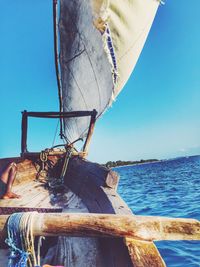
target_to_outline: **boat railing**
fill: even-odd
[[[82,117],[89,116],[91,117],[87,135],[82,151],[76,153],[80,156],[82,157],[86,157],[88,153],[89,146],[94,129],[94,127],[96,119],[97,112],[96,110],[88,111],[82,111],[62,112],[29,112],[25,110],[22,113],[22,122],[21,149],[21,155],[22,157],[34,155],[36,155],[40,152],[29,152],[27,148],[27,143],[28,123],[28,118],[30,117],[39,118],[58,119]],[[57,154],[62,153],[62,151],[51,151],[52,154]]]

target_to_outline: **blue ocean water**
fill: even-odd
[[[200,156],[189,157],[181,158],[154,163],[143,164],[141,165],[126,166],[114,168],[114,170],[120,174],[120,180],[118,192],[136,215],[152,215],[174,217],[179,217],[192,218],[200,220]],[[158,248],[168,267],[200,267],[200,242],[194,241],[164,241],[160,242],[155,242]]]

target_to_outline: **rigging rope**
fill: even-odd
[[[39,265],[37,261],[35,253],[34,240],[32,229],[34,217],[35,214],[38,214],[35,212],[31,212],[29,213],[24,213],[21,219],[20,223],[21,241],[23,250],[28,252],[29,254],[28,262],[27,262],[30,267],[34,266]]]
[[[9,258],[8,267],[24,267],[28,266],[31,267],[35,267],[40,266],[40,250],[41,238],[39,238],[38,245],[37,255],[36,257],[34,242],[35,242],[33,234],[33,228],[34,218],[37,212],[27,212],[25,213],[15,213],[10,216],[8,220],[7,227],[8,237],[5,241],[8,245],[10,249],[10,254]]]
[[[24,213],[16,213],[14,214],[13,214],[9,217],[7,225],[8,237],[5,241],[8,245],[10,249],[10,254],[8,263],[8,267],[26,267],[26,265],[28,258],[28,252],[22,250],[20,233],[19,228],[20,221],[23,214]]]
[[[57,133],[58,131],[59,121],[58,119],[57,125],[55,130],[54,139],[53,137],[52,148],[54,146],[56,138]]]

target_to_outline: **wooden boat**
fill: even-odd
[[[58,17],[58,8],[57,1],[53,0],[55,61],[60,104],[60,112],[23,112],[22,127],[21,157],[0,159],[0,172],[13,160],[17,165],[17,176],[13,187],[14,192],[22,195],[21,199],[8,199],[0,200],[0,260],[1,266],[8,266],[8,250],[4,242],[7,234],[5,225],[9,227],[9,215],[21,212],[34,214],[34,223],[30,226],[33,236],[46,236],[41,249],[41,261],[40,265],[47,264],[78,267],[92,267],[96,266],[117,267],[133,266],[138,267],[163,267],[165,264],[152,240],[199,239],[199,222],[185,219],[176,220],[172,219],[150,218],[134,216],[126,204],[117,193],[117,187],[119,178],[116,173],[98,164],[87,161],[86,157],[96,118],[100,117],[113,101],[122,89],[136,63],[146,39],[158,7],[160,1],[123,0],[123,4],[118,0],[94,0],[90,1],[74,0],[59,0],[60,10]],[[27,149],[27,128],[29,116],[60,119],[60,136],[65,142],[64,149],[50,148],[40,152],[30,153]],[[85,143],[82,151],[78,152],[75,148],[74,143],[81,138],[85,138]],[[86,119],[85,116],[90,116],[91,120]]]
[[[83,213],[88,212],[92,213],[115,214],[131,214],[131,211],[117,193],[118,175],[114,172],[96,163],[86,161],[83,156],[86,152],[93,129],[94,118],[91,119],[92,122],[85,145],[85,150],[81,153],[73,155],[70,159],[64,179],[65,188],[63,192],[54,192],[48,188],[44,180],[49,176],[57,177],[57,179],[61,176],[64,160],[66,156],[66,151],[50,149],[39,153],[27,153],[27,134],[28,116],[55,116],[55,114],[39,113],[41,114],[24,112],[22,120],[22,137],[21,144],[22,150],[21,157],[4,159],[0,159],[0,170],[4,169],[10,162],[16,162],[18,171],[14,186],[15,193],[22,194],[22,198],[18,199],[0,200],[0,214],[10,214],[21,211],[25,212],[29,211],[48,212],[79,212]],[[62,264],[66,266],[132,266],[132,262],[136,266],[148,265],[151,261],[151,266],[164,266],[162,258],[153,243],[146,243],[129,239],[117,238],[88,238],[67,237],[56,239],[54,238],[52,242],[47,241],[48,246],[43,250],[47,253],[42,257],[49,263]],[[6,262],[8,250],[1,254],[0,262]],[[50,255],[53,247],[57,247],[58,253],[51,255],[52,259],[48,259],[48,250]],[[41,159],[44,158],[45,153],[45,166]],[[142,246],[142,249],[136,249]],[[41,174],[42,164],[43,169]]]
[[[9,252],[4,243],[7,234],[5,230],[6,221],[9,215],[18,212],[39,212],[34,222],[33,229],[34,234],[47,236],[41,248],[41,264],[50,264],[66,266],[120,266],[165,266],[164,262],[152,240],[200,239],[200,223],[194,220],[184,219],[180,220],[155,217],[143,217],[133,216],[131,211],[117,193],[119,178],[115,172],[96,163],[90,162],[84,159],[85,151],[78,153],[70,147],[73,151],[69,159],[67,149],[50,149],[37,153],[27,152],[27,121],[28,115],[47,116],[47,113],[30,113],[24,112],[22,122],[22,150],[21,157],[0,159],[0,172],[11,162],[16,162],[18,169],[13,191],[22,195],[21,199],[0,199],[0,242],[1,246],[0,255],[1,266],[7,266]],[[56,190],[49,185],[54,181],[59,181],[67,158],[69,161],[64,176],[62,188]],[[92,122],[85,146],[87,149],[93,127]]]
[[[73,212],[86,213],[84,212],[111,214],[131,214],[131,211],[117,193],[118,176],[113,172],[97,164],[86,161],[75,155],[70,161],[65,181],[67,188],[63,193],[54,194],[44,187],[44,183],[42,183],[36,179],[39,167],[37,155],[33,157],[1,159],[0,165],[3,169],[9,162],[13,161],[17,162],[18,172],[14,188],[14,192],[21,194],[23,192],[22,198],[18,200],[0,200],[0,208],[1,214],[8,214],[21,211],[31,211],[36,210],[40,212]],[[159,253],[153,243],[124,238],[95,238],[59,237],[59,242],[57,238],[52,240],[47,239],[48,246],[44,243],[44,250],[47,254],[42,256],[49,264],[69,266],[161,266],[165,265]],[[1,249],[0,262],[6,266],[8,251],[3,254]],[[55,162],[64,155],[54,155],[47,157]],[[52,249],[56,247],[56,252],[53,256]],[[57,168],[58,174],[61,169]]]
[[[61,193],[56,193],[49,189],[37,177],[41,164],[38,154],[23,157],[2,159],[0,161],[0,169],[2,169],[10,162],[16,162],[18,170],[16,180],[14,186],[14,192],[22,194],[22,199],[0,200],[0,225],[2,225],[2,214],[7,215],[16,212],[38,211],[46,214],[50,213],[54,215],[62,213],[72,214],[77,213],[87,213],[107,214],[126,215],[130,216],[131,211],[126,204],[117,193],[118,175],[114,172],[96,163],[89,162],[77,156],[73,156],[70,160],[65,178],[65,190]],[[86,222],[78,233],[76,229],[64,234],[67,236],[47,237],[41,249],[42,263],[66,266],[115,266],[119,267],[130,266],[166,266],[154,243],[139,234],[140,231],[136,231],[135,238],[130,238],[131,234],[125,222],[121,221],[125,229],[125,233],[118,233],[105,226],[99,229],[96,233],[91,233],[98,221],[96,217],[93,226],[88,224],[88,232]],[[177,233],[182,231],[185,235],[180,235],[181,239],[200,239],[200,223],[196,221],[191,221],[190,223],[186,220],[179,225],[176,221],[172,221],[171,230],[167,223],[168,233],[173,234],[172,237],[166,236],[167,231],[163,229],[165,237],[162,235],[161,239],[178,239]],[[47,170],[46,174],[49,172],[59,176],[62,168],[61,163],[65,153],[60,151],[49,151],[48,160],[54,163],[53,169]],[[4,248],[0,250],[0,258],[1,266],[7,266],[9,250]],[[60,218],[55,223],[50,216],[50,221],[51,226],[50,230],[51,234],[55,236],[55,231],[56,225],[59,224]],[[150,220],[145,227],[150,229],[153,226]],[[1,239],[4,238],[2,227],[0,227]],[[72,226],[77,225],[77,221],[72,221]],[[79,214],[78,220],[83,220],[82,215]],[[85,237],[70,237],[75,235]],[[156,218],[153,223],[159,222]],[[122,220],[120,216],[117,223]],[[155,239],[160,240],[156,235]],[[111,218],[112,222],[116,218]],[[59,236],[58,228],[56,232]],[[68,217],[63,219],[70,220]],[[93,235],[97,237],[89,237]]]

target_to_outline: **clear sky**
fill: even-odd
[[[200,8],[200,0],[195,0],[191,2],[184,0],[168,0],[164,6],[160,6],[148,39],[133,74],[111,109],[97,123],[91,146],[89,159],[99,162],[105,162],[109,160],[131,160],[153,158],[167,158],[185,155],[200,154],[200,32],[199,28],[200,22],[199,12]],[[0,47],[0,120],[1,124],[0,137],[0,157],[18,156],[20,152],[21,122],[21,111],[25,109],[31,111],[58,111],[58,100],[54,65],[53,42],[52,13],[52,0],[36,1],[30,0],[4,1],[0,0],[1,5],[0,14],[0,34],[1,38]],[[37,125],[36,121],[32,119],[31,123],[29,145],[32,151],[51,146],[57,121],[51,123],[42,121]]]

